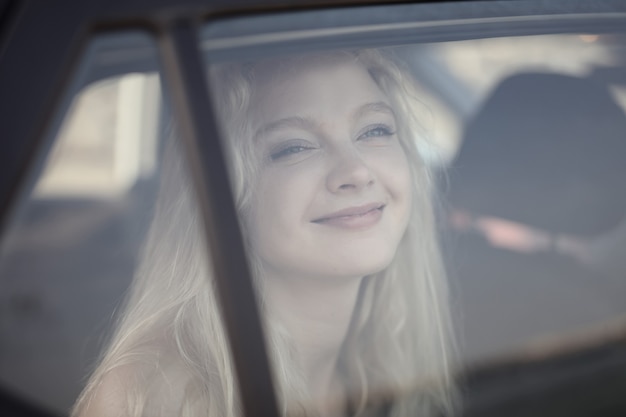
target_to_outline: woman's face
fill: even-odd
[[[260,72],[251,106],[254,148],[261,165],[259,176],[255,179],[253,207],[247,220],[254,249],[268,274],[290,278],[359,277],[380,271],[388,266],[406,229],[411,209],[411,184],[408,162],[396,134],[397,124],[388,99],[363,67],[352,61],[311,60],[287,71],[277,71],[275,67]]]

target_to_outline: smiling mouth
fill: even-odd
[[[353,207],[337,211],[316,219],[312,221],[313,223],[348,229],[360,229],[369,227],[375,225],[381,219],[383,210],[387,206],[382,203],[374,203],[361,206]]]

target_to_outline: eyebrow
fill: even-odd
[[[353,116],[353,120],[357,120],[362,117],[369,113],[385,113],[395,117],[395,114],[393,110],[390,105],[382,101],[377,102],[367,103],[360,107],[354,112]]]
[[[320,125],[312,119],[307,117],[292,116],[271,122],[261,126],[256,132],[253,138],[255,142],[261,137],[266,135],[274,131],[286,128],[292,128],[308,130],[316,130]]]
[[[308,117],[292,116],[267,123],[259,128],[253,136],[253,141],[255,142],[260,138],[272,132],[285,128],[293,128],[314,131],[319,129],[319,123],[313,119]],[[390,105],[382,101],[365,104],[356,109],[351,117],[355,121],[369,113],[384,113],[395,117],[395,114]]]

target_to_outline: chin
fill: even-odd
[[[332,262],[336,267],[333,269],[337,275],[349,277],[361,277],[378,273],[386,269],[391,264],[394,259],[396,251],[395,249],[389,250],[359,252],[336,256],[336,260]]]

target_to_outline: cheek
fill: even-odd
[[[398,185],[397,186],[396,192],[403,208],[404,212],[404,221],[405,227],[408,223],[413,204],[413,199],[412,174],[407,158],[403,155],[402,161],[398,161],[396,168],[397,175],[393,182]]]
[[[388,160],[387,168],[387,181],[388,191],[392,200],[395,204],[395,223],[397,227],[397,232],[403,235],[407,228],[410,220],[413,207],[413,184],[412,171],[407,158],[403,150],[399,150],[394,156]]]
[[[253,202],[248,224],[248,228],[253,246],[260,253],[266,251],[268,247],[274,247],[289,239],[289,235],[295,231],[298,223],[305,218],[307,198],[304,191],[310,189],[310,185],[304,184],[302,180],[297,176],[280,173],[280,175],[273,173],[263,173],[256,184]]]
[[[402,148],[398,146],[393,151],[386,155],[382,162],[381,172],[383,172],[385,177],[385,182],[392,197],[409,212],[412,201],[412,173],[407,156]]]
[[[248,230],[253,248],[257,251],[263,247],[262,243],[268,240],[268,232],[274,228],[273,222],[276,221],[276,216],[282,213],[277,203],[281,198],[278,192],[279,188],[273,187],[273,183],[266,181],[262,176],[254,186],[255,192],[248,220]]]

